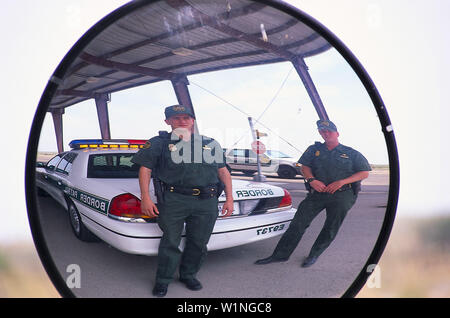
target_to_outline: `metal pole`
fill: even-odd
[[[308,68],[304,60],[301,56],[297,56],[292,62],[304,85],[320,119],[323,120],[327,120],[329,119],[325,109],[322,101],[313,81],[308,71]]]
[[[192,102],[189,92],[188,86],[189,82],[187,78],[186,77],[182,77],[177,80],[172,80],[172,84],[179,104],[184,106],[190,108],[195,117],[195,113]],[[197,134],[199,133],[197,123],[195,120],[194,125],[194,133]]]
[[[101,134],[101,138],[104,139],[111,139],[111,138],[108,109],[107,106],[107,102],[110,100],[108,94],[100,94],[95,97],[95,101]]]
[[[63,125],[62,116],[64,113],[64,109],[62,108],[60,109],[54,109],[50,111],[52,115],[54,126],[56,138],[58,153],[60,153],[64,151],[63,142]]]
[[[256,153],[257,163],[257,175],[253,177],[253,180],[256,181],[261,182],[266,181],[266,177],[261,174],[260,158],[258,153]],[[253,126],[252,117],[248,117],[248,119],[250,126],[251,131],[253,139],[253,141],[259,141],[259,137],[257,136]]]

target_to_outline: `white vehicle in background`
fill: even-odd
[[[150,218],[142,214],[140,208],[140,192],[138,178],[139,166],[132,163],[131,158],[144,144],[146,140],[75,140],[70,143],[72,150],[58,154],[46,163],[38,163],[36,184],[40,194],[48,194],[67,210],[71,226],[76,237],[83,241],[91,241],[99,238],[115,248],[128,253],[144,255],[156,255],[162,233],[155,218]],[[289,192],[278,186],[241,180],[232,180],[233,187],[234,211],[231,217],[222,218],[220,212],[226,197],[224,193],[219,197],[219,215],[208,246],[209,251],[241,245],[273,237],[284,233],[295,213]],[[151,181],[151,197],[157,203]]]
[[[263,154],[259,154],[261,170],[262,173],[275,173],[282,178],[295,178],[296,175],[301,175],[301,169],[300,171],[301,164],[298,163],[298,158],[296,159],[277,150],[268,150]],[[250,149],[224,149],[226,161],[226,163],[230,171],[242,171],[246,176],[251,176],[257,172],[257,154]]]

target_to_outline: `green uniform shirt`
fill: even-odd
[[[339,145],[330,151],[326,147],[325,143],[316,142],[315,144],[308,147],[301,157],[298,162],[306,166],[310,167],[315,178],[327,185],[335,181],[346,178],[360,171],[370,171],[372,170],[366,158],[359,152],[350,147],[339,144]]]
[[[190,141],[184,141],[179,139],[174,135],[170,134],[168,139],[157,136],[150,139],[143,148],[133,157],[132,162],[151,169],[153,174],[166,184],[188,187],[204,187],[211,184],[215,184],[219,182],[218,173],[219,168],[225,167],[225,162],[224,153],[219,143],[211,138],[200,135],[192,134]]]

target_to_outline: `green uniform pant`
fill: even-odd
[[[167,284],[172,281],[178,265],[180,264],[179,272],[182,279],[193,279],[199,270],[207,252],[207,245],[215,224],[218,214],[218,202],[217,198],[200,199],[197,197],[167,192],[166,191],[164,204],[160,211],[158,224],[163,233],[158,252],[158,266],[156,276],[156,282]],[[183,227],[185,230],[185,245],[183,253],[179,247],[182,236]]]
[[[326,210],[326,219],[322,229],[311,249],[309,257],[319,257],[325,249],[329,246],[336,236],[341,225],[347,213],[354,204],[357,197],[351,189],[332,194],[315,192],[307,196],[299,205],[296,213],[287,230],[283,235],[277,245],[273,253],[274,258],[289,258],[292,253],[295,249],[300,241],[305,231],[317,215],[324,209]]]

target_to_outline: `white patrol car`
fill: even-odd
[[[142,214],[140,208],[140,192],[138,178],[139,167],[131,162],[131,158],[144,144],[146,140],[75,140],[70,143],[72,150],[58,154],[46,163],[38,163],[36,184],[39,194],[49,194],[68,211],[71,226],[76,237],[83,241],[91,241],[99,238],[115,248],[128,253],[144,255],[156,255],[162,233],[155,218],[150,218]],[[220,213],[225,197],[224,192],[219,198],[219,215],[208,246],[209,251],[241,245],[276,236],[284,233],[295,213],[290,194],[282,188],[262,183],[249,182],[241,180],[232,180],[235,211],[231,217],[222,218]],[[151,198],[157,203],[151,181]]]
[[[268,150],[263,154],[259,154],[261,170],[262,173],[277,173],[280,178],[295,178],[296,175],[301,175],[301,164],[298,163],[297,160],[277,150]],[[226,159],[226,163],[230,171],[242,171],[246,176],[251,176],[257,172],[257,154],[250,149],[224,149]]]

